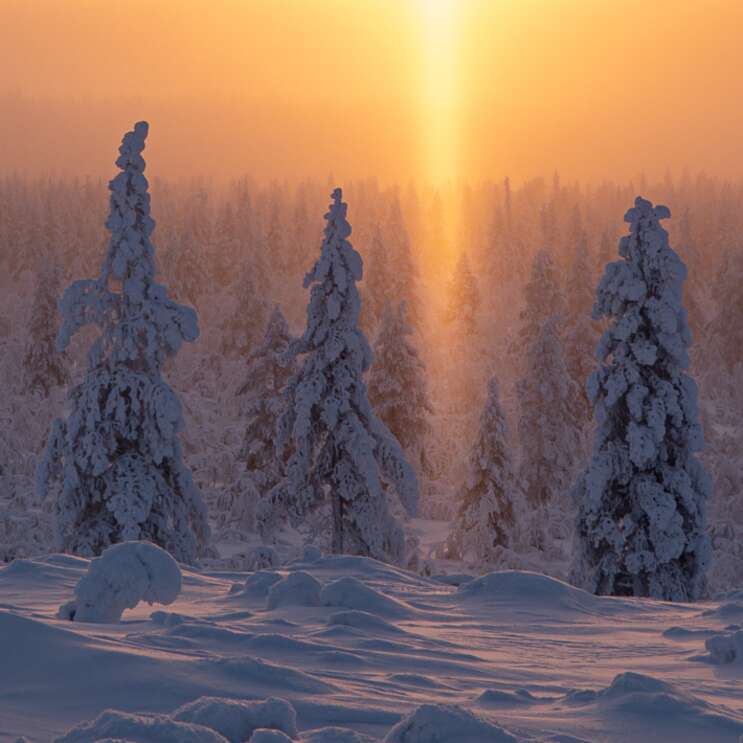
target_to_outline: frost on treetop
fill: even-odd
[[[629,209],[625,214],[624,221],[631,224],[630,231],[635,233],[641,225],[650,225],[662,219],[670,218],[671,214],[667,206],[661,205],[653,206],[651,202],[638,196],[635,200],[635,206]]]

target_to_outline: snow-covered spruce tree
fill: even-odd
[[[679,227],[679,252],[681,257],[691,269],[692,273],[684,287],[684,304],[687,309],[689,326],[695,338],[700,337],[706,325],[706,317],[701,301],[705,294],[704,286],[698,270],[704,263],[699,253],[692,228],[690,215],[688,207],[682,214]]]
[[[178,299],[196,304],[204,291],[204,277],[203,266],[195,236],[187,227],[179,226],[162,262],[163,273],[173,285],[174,292]]]
[[[540,250],[535,256],[532,263],[530,278],[524,288],[524,306],[520,314],[521,323],[520,336],[520,348],[527,348],[536,338],[546,320],[553,315],[560,314],[564,305],[564,300],[561,293],[553,260],[547,250]]]
[[[253,258],[245,263],[232,288],[232,293],[238,298],[234,311],[226,315],[222,327],[222,354],[229,356],[246,356],[261,339],[269,316],[269,306],[265,299],[265,272],[257,259]]]
[[[254,528],[254,512],[258,499],[266,496],[284,477],[286,457],[277,452],[275,445],[277,424],[280,417],[285,411],[284,389],[290,378],[296,371],[295,357],[287,352],[291,339],[287,321],[277,305],[272,311],[262,342],[248,355],[246,381],[236,392],[242,399],[241,414],[245,427],[243,443],[237,459],[244,464],[245,472],[228,495],[228,500],[221,505],[223,526],[235,526],[246,529]]]
[[[620,240],[619,252],[623,259],[609,264],[598,288],[593,317],[606,317],[612,322],[599,343],[597,354],[602,363],[588,385],[597,423],[592,462],[574,488],[578,503],[577,550],[573,580],[598,594],[646,596],[668,600],[695,600],[703,593],[710,550],[705,525],[705,508],[711,491],[709,479],[694,454],[703,447],[695,383],[687,373],[690,336],[681,294],[687,268],[668,244],[668,235],[658,221],[671,215],[668,209],[638,197],[625,216],[631,233]]]
[[[449,286],[448,302],[445,317],[446,323],[457,323],[463,335],[468,336],[476,334],[478,326],[477,317],[480,304],[480,295],[477,281],[471,270],[467,253],[463,252],[460,256]]]
[[[489,380],[487,398],[481,415],[479,432],[469,456],[469,476],[459,492],[459,509],[447,543],[452,556],[464,557],[471,551],[481,562],[492,562],[498,547],[511,547],[516,521],[516,510],[514,501],[516,485],[509,453],[506,418],[499,399],[499,387],[496,377]]]
[[[55,346],[55,340],[58,329],[58,316],[57,301],[59,290],[59,269],[52,256],[48,256],[41,261],[37,271],[37,279],[29,327],[29,336],[23,360],[23,365],[27,390],[34,392],[38,390],[43,396],[47,396],[53,387],[68,385],[70,380],[63,354],[58,352]]]
[[[372,333],[377,331],[387,303],[393,301],[393,267],[379,225],[374,226],[368,252],[368,258],[366,262],[365,278],[362,289],[363,295],[362,324],[365,330]]]
[[[547,506],[563,507],[576,471],[577,459],[580,453],[580,430],[576,417],[576,411],[579,389],[568,373],[557,326],[558,318],[554,315],[543,323],[536,337],[526,350],[526,374],[516,385],[521,410],[518,429],[522,450],[520,477],[527,501],[532,508]]]
[[[743,363],[743,292],[741,288],[743,280],[743,249],[726,252],[715,282],[713,293],[716,298],[716,310],[708,327],[709,339],[705,339],[721,357],[728,372],[732,373],[737,365]]]
[[[375,340],[373,351],[374,359],[369,375],[368,394],[375,413],[396,438],[401,445],[409,462],[413,463],[419,475],[431,473],[426,456],[426,438],[430,431],[429,417],[433,411],[428,392],[425,374],[425,367],[412,340],[413,330],[406,317],[406,305],[402,301],[395,310],[388,301],[382,314],[379,332]]]
[[[583,426],[590,420],[591,410],[586,390],[587,381],[595,366],[594,352],[598,338],[598,332],[591,318],[591,312],[593,304],[592,274],[586,240],[583,235],[575,247],[572,263],[569,268],[566,286],[566,321],[564,329],[564,339],[566,363],[571,377],[578,387],[580,393],[578,399],[579,407],[576,411],[576,417]]]
[[[404,558],[404,532],[388,510],[388,487],[393,489],[408,513],[416,513],[419,486],[413,469],[405,459],[402,448],[382,422],[373,414],[362,375],[371,365],[372,355],[366,339],[358,327],[360,303],[356,282],[362,279],[362,260],[348,240],[352,228],[346,218],[347,208],[340,189],[333,191],[320,258],[303,282],[311,289],[305,334],[290,345],[290,353],[304,356],[299,371],[286,387],[287,410],[278,423],[278,447],[294,447],[287,464],[287,478],[261,503],[258,516],[264,532],[287,513],[291,522],[297,526],[312,509],[329,500],[332,508],[332,551],[398,561]]]
[[[412,249],[411,242],[398,196],[395,194],[392,199],[388,218],[384,228],[383,235],[391,261],[390,290],[388,295],[393,302],[405,301],[407,319],[414,330],[419,331],[422,321],[422,313],[419,294],[420,272]]]
[[[192,562],[205,550],[209,537],[206,509],[189,471],[183,465],[178,434],[183,425],[179,400],[160,375],[163,361],[177,352],[183,341],[194,341],[198,335],[196,312],[168,299],[165,288],[155,282],[154,248],[149,238],[155,226],[150,216],[150,200],[142,155],[149,126],[142,121],[124,136],[116,164],[122,170],[110,183],[110,212],[106,225],[112,235],[99,278],[74,282],[65,292],[60,307],[63,320],[56,345],[61,352],[80,328],[93,323],[102,331],[88,353],[88,370],[82,383],[70,390],[71,411],[67,419],[54,421],[46,451],[39,465],[38,486],[41,497],[55,496],[59,546],[62,550],[88,556],[100,554],[111,543],[133,540],[149,540],[167,549],[177,560]]]

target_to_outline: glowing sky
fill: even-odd
[[[0,0],[0,169],[108,175],[114,145],[135,119],[148,118],[152,126],[148,161],[164,176],[203,174],[219,177],[251,172],[257,178],[345,177],[375,175],[387,180],[501,177],[508,172],[515,180],[559,169],[565,178],[628,178],[638,173],[661,174],[666,168],[739,175],[743,158],[740,141],[743,88],[742,2],[734,0],[264,0]]]

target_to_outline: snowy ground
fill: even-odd
[[[460,586],[418,576],[365,558],[327,557],[285,565],[273,572],[185,572],[182,596],[163,611],[142,603],[115,625],[75,623],[54,618],[89,563],[76,557],[52,555],[31,560],[17,560],[0,569],[0,740],[50,741],[110,708],[140,715],[107,714],[62,740],[199,741],[249,740],[255,725],[278,728],[307,743],[357,743],[376,739],[410,743],[512,741],[737,741],[743,733],[743,643],[740,636],[737,657],[733,638],[715,658],[704,649],[706,638],[731,633],[743,618],[743,591],[716,602],[688,605],[594,597],[543,575],[514,572],[493,573]],[[221,702],[174,710],[204,695],[249,701],[279,696],[292,704],[237,705]],[[287,741],[277,733],[257,733],[254,741]]]

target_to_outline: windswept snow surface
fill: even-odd
[[[168,610],[155,611],[142,602],[113,624],[58,620],[56,608],[70,597],[90,561],[61,554],[17,561],[0,568],[0,741],[96,741],[292,741],[304,743],[484,743],[500,741],[580,741],[737,742],[743,733],[743,664],[739,663],[740,627],[725,609],[734,599],[690,604],[598,597],[539,574],[513,571],[493,573],[453,586],[362,557],[313,557],[255,573],[182,569],[182,591]]]

